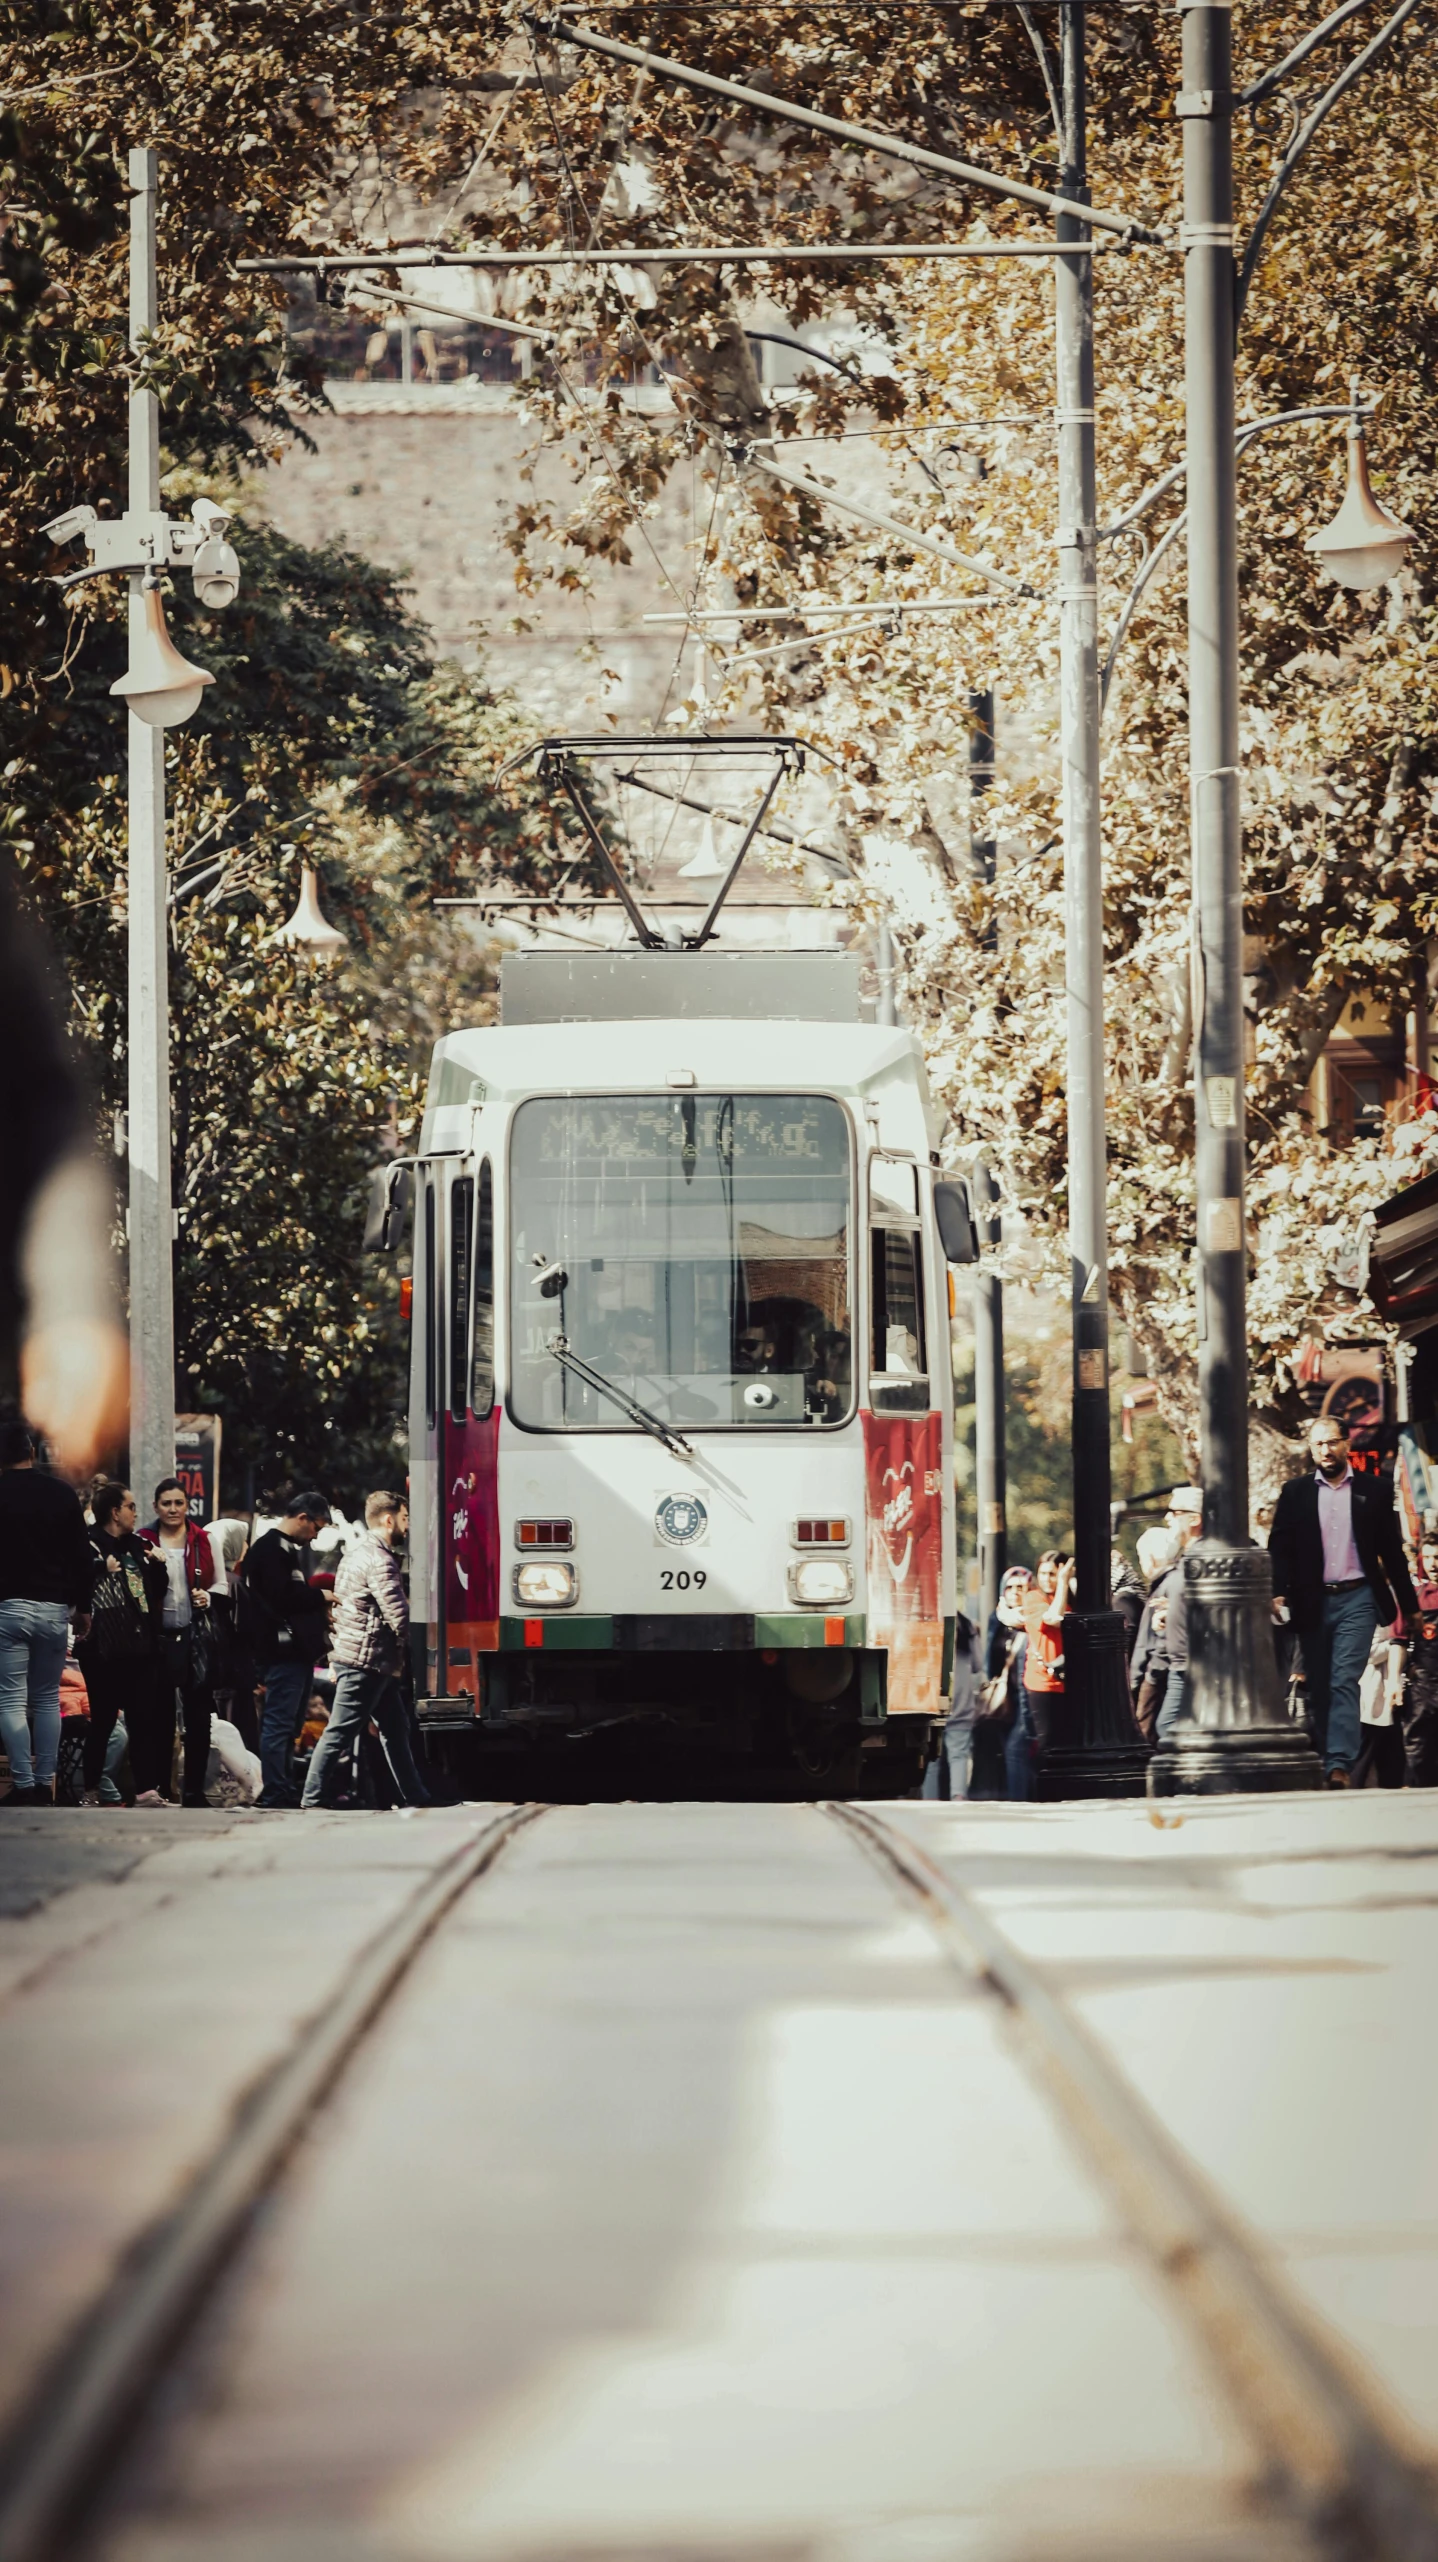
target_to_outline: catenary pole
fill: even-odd
[[[140,1505],[148,1508],[156,1481],[173,1472],[175,1443],[174,1357],[166,891],[164,731],[128,713],[128,1016],[129,1304],[131,1363],[130,1474]],[[131,151],[130,344],[134,351],[158,321],[157,216],[158,155],[148,148]],[[159,402],[152,391],[132,387],[129,405],[129,512],[147,518],[160,508]],[[129,578],[129,622],[132,653],[144,630],[143,579]]]
[[[1239,618],[1235,446],[1235,304],[1230,0],[1184,0],[1182,89],[1177,104],[1183,130],[1185,347],[1191,843],[1193,869],[1198,1372],[1204,1536],[1187,1561],[1191,1718],[1176,1724],[1153,1758],[1154,1789],[1217,1791],[1317,1785],[1320,1767],[1304,1735],[1282,1713],[1271,1627],[1272,1566],[1266,1551],[1249,1545],[1242,973],[1243,914],[1239,721]]]
[[[993,1261],[974,1268],[972,1298],[975,1345],[975,1487],[980,1593],[980,1636],[985,1648],[1007,1561],[1006,1490],[1006,1418],[1002,1279]],[[988,686],[969,694],[969,866],[974,883],[991,891],[996,875],[997,844],[982,833],[986,797],[995,779],[995,695]],[[1003,1241],[998,1188],[988,1163],[980,1157],[973,1166],[972,1189],[979,1244],[996,1253]],[[985,935],[985,949],[995,950],[998,936],[991,921]]]
[[[975,1484],[980,1582],[980,1639],[985,1646],[1007,1562],[1006,1489],[1006,1413],[1002,1279],[993,1263],[974,1268],[972,1284],[975,1343]],[[972,1184],[979,1245],[993,1253],[1002,1245],[1002,1227],[997,1185],[987,1164],[980,1158],[973,1168]]]
[[[1112,1609],[1102,862],[1099,754],[1100,718],[1097,631],[1097,530],[1091,261],[1076,254],[1055,268],[1062,813],[1065,897],[1069,1228],[1072,1307],[1072,1443],[1075,1585],[1064,1627],[1064,1698],[1054,1715],[1041,1783],[1046,1796],[1134,1794],[1143,1787],[1146,1757],[1128,1696],[1123,1621]],[[1060,11],[1062,143],[1060,193],[1087,208],[1085,9],[1081,0],[1066,0]],[[1056,225],[1059,243],[1084,243],[1088,226],[1078,214],[1060,213]]]

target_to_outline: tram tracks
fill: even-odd
[[[1255,2458],[1253,2486],[1263,2507],[1335,2562],[1438,2562],[1438,2500],[1426,2450],[1405,2441],[1392,2416],[1253,2236],[1209,2187],[1060,1992],[959,1880],[938,1867],[902,1825],[869,1808],[832,1803],[821,1811],[922,1916],[948,1963],[1003,2006],[1019,2054],[1076,2148],[1094,2168],[1215,2374]],[[543,1806],[507,1809],[464,1842],[355,1961],[338,1991],[248,2100],[176,2209],[142,2238],[41,2378],[0,2454],[0,2562],[51,2562],[104,2508],[111,2456],[145,2417],[220,2282],[245,2265],[255,2210],[273,2189],[320,2106],[443,1919]]]
[[[546,1809],[528,1803],[506,1811],[482,1827],[431,1874],[392,1921],[360,1951],[331,2001],[302,2028],[288,2053],[241,2105],[226,2137],[198,2171],[177,2207],[135,2241],[115,2275],[41,2374],[0,2448],[0,2562],[49,2562],[100,2490],[108,2460],[239,2245],[247,2224],[336,2080],[438,1926],[513,1839]]]
[[[1076,2015],[986,1910],[900,1829],[863,1807],[831,1801],[822,1810],[857,1840],[921,1912],[952,1963],[1002,2003],[1027,2064],[1090,2159],[1198,2339],[1242,2427],[1263,2461],[1259,2494],[1302,2526],[1318,2547],[1351,2562],[1438,2562],[1438,2487],[1425,2449],[1405,2441],[1369,2385],[1191,2163]]]

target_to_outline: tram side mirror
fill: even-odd
[[[368,1252],[389,1253],[396,1251],[401,1243],[413,1196],[413,1174],[409,1166],[389,1164],[375,1167],[370,1174],[362,1249]]]
[[[569,1277],[566,1269],[557,1262],[548,1262],[542,1255],[537,1255],[532,1259],[539,1268],[537,1287],[539,1295],[547,1299],[556,1299],[568,1287]]]
[[[936,1220],[946,1260],[951,1264],[971,1265],[980,1260],[974,1222],[966,1186],[960,1181],[946,1180],[935,1183],[933,1193]]]

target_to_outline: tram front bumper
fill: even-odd
[[[449,1692],[476,1693],[472,1719],[490,1730],[563,1722],[573,1730],[636,1714],[703,1728],[740,1719],[767,1725],[800,1702],[872,1733],[886,1722],[887,1656],[867,1646],[865,1613],[685,1614],[556,1614],[502,1619],[494,1629],[498,1644],[456,1660],[462,1649],[451,1649]],[[421,1724],[453,1722],[452,1701],[420,1701]]]
[[[624,1614],[584,1616],[554,1613],[539,1616],[500,1619],[498,1652],[565,1650],[607,1654],[783,1651],[792,1648],[863,1647],[866,1634],[865,1614]]]

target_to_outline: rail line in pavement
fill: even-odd
[[[228,2135],[196,2175],[176,2208],[136,2241],[113,2280],[45,2368],[0,2449],[0,2562],[47,2562],[93,2496],[107,2458],[227,2264],[253,2211],[275,2179],[313,2114],[439,1924],[521,1830],[546,1810],[528,1803],[497,1816],[430,1875],[402,1911],[359,1953],[335,1996],[301,2031],[287,2055],[242,2105]]]
[[[916,1904],[952,1962],[1004,2005],[1024,2059],[1080,2142],[1202,2344],[1239,2419],[1263,2456],[1267,2476],[1262,2489],[1343,2562],[1438,2562],[1438,2490],[1425,2449],[1404,2442],[1363,2377],[1303,2305],[1241,2222],[1224,2206],[1089,2031],[981,1904],[899,1829],[866,1807],[828,1801],[822,1810],[862,1844]]]

